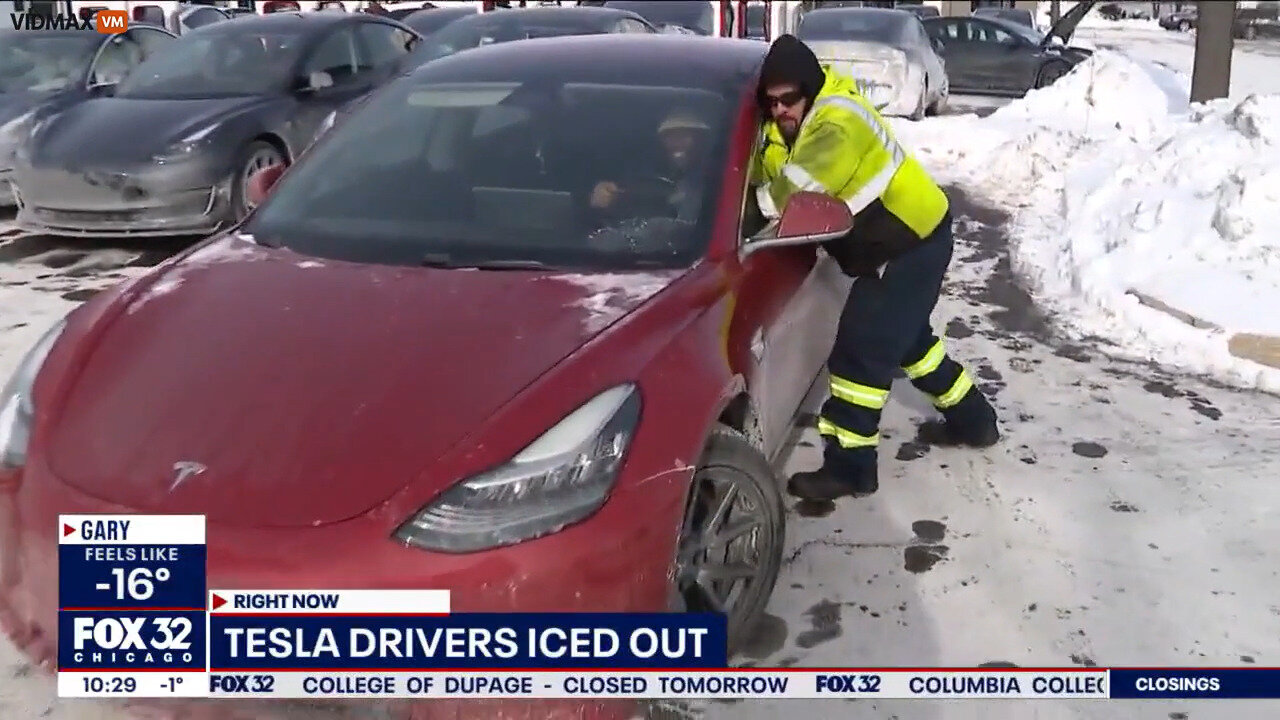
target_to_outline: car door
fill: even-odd
[[[360,71],[368,76],[372,88],[379,86],[401,70],[405,61],[420,41],[420,36],[390,23],[375,21],[363,23],[357,26],[356,32],[360,62]]]
[[[110,88],[122,81],[145,57],[144,47],[139,40],[141,28],[135,28],[127,32],[110,36],[99,49],[90,67],[88,83],[91,88]]]
[[[331,30],[313,46],[299,65],[299,71],[295,81],[297,87],[306,87],[314,74],[326,73],[332,84],[328,87],[301,92],[297,95],[298,105],[286,139],[290,147],[304,148],[310,145],[325,118],[337,108],[373,89],[375,75],[368,56],[363,53],[357,39],[356,28],[358,24],[353,23],[339,26]]]
[[[126,33],[142,47],[142,60],[147,59],[173,42],[177,40],[177,36],[159,28],[134,25]]]
[[[950,86],[955,90],[970,90],[977,87],[969,54],[970,48],[968,25],[958,18],[945,18],[926,22],[926,29],[931,39],[939,41],[943,47],[940,54],[945,63]]]
[[[1033,86],[1039,64],[1040,54],[1038,45],[993,23],[974,20],[974,39],[982,49],[982,61],[978,68],[986,87],[996,93],[1021,95]]]
[[[750,390],[765,450],[772,454],[788,438],[794,417],[830,352],[847,282],[833,261],[812,244],[771,248],[754,252],[744,259],[730,338],[731,347],[748,347]],[[740,224],[740,243],[759,230],[763,224],[753,188],[747,187]]]

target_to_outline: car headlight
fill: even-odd
[[[210,144],[216,126],[209,126],[185,137],[173,143],[155,158],[159,160],[168,160],[179,159],[200,151]]]
[[[470,552],[511,544],[553,533],[594,513],[605,503],[612,489],[640,419],[641,402],[637,386],[626,383],[603,392],[571,413],[506,463],[451,487],[395,531],[396,539],[424,549],[447,552]]]
[[[21,361],[13,375],[0,393],[0,470],[10,470],[20,468],[25,465],[30,433],[35,411],[32,394],[35,379],[51,348],[66,326],[64,318],[46,332]]]

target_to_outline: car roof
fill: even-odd
[[[202,33],[215,32],[247,32],[289,29],[310,32],[337,25],[379,20],[379,16],[366,13],[304,12],[289,11],[276,13],[247,15],[233,22],[215,23],[200,28]]]
[[[516,74],[530,79],[541,78],[549,81],[578,74],[584,66],[618,81],[640,84],[691,79],[698,86],[721,86],[727,84],[754,82],[769,45],[756,40],[661,34],[611,34],[540,38],[481,46],[426,63],[409,74],[416,77],[440,74],[469,76],[478,81],[498,81]]]
[[[821,13],[826,14],[851,14],[855,13],[860,14],[877,14],[896,17],[907,16],[914,16],[912,12],[896,8],[873,7],[867,6],[835,6],[833,7],[819,7],[809,11],[805,15]]]
[[[492,18],[515,18],[533,23],[553,21],[562,18],[571,19],[576,18],[587,19],[628,18],[635,19],[639,17],[635,12],[625,9],[594,6],[573,6],[569,7],[548,6],[541,7],[506,9],[483,13],[476,13],[473,21],[478,22]]]

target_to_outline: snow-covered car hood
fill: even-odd
[[[442,489],[460,478],[429,476],[431,464],[557,363],[679,277],[680,271],[587,275],[534,271],[477,271],[378,266],[317,260],[231,238],[211,244],[133,287],[76,340],[89,344],[74,376],[64,378],[47,443],[49,467],[61,478],[93,496],[143,511],[205,513],[214,521],[261,526],[306,526],[339,521],[369,510],[409,483],[425,481]],[[186,461],[202,463],[208,471],[175,487],[173,464]]]

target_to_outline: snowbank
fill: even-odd
[[[1188,106],[1189,78],[1170,69],[1103,50],[1050,88],[1034,91],[985,118],[959,116],[896,124],[900,136],[940,178],[962,184],[1015,211],[1011,252],[1014,268],[1070,335],[1099,335],[1119,344],[1124,355],[1214,375],[1234,384],[1280,392],[1280,371],[1230,354],[1228,340],[1239,332],[1280,336],[1280,94]],[[1199,319],[1198,328],[1140,300],[1154,299]]]

